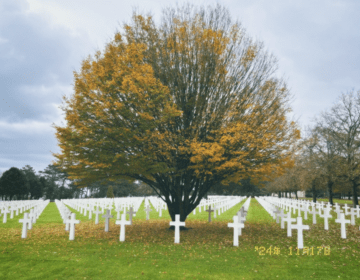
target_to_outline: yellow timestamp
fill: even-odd
[[[260,256],[269,255],[279,255],[283,254],[292,255],[307,255],[311,256],[320,255],[330,256],[330,246],[305,247],[302,249],[290,247],[281,250],[280,247],[272,246],[271,246],[267,248],[263,246],[255,246],[255,252],[258,252]]]

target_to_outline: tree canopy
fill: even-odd
[[[52,154],[58,159],[54,163],[68,173],[71,179],[77,179],[78,186],[85,186],[103,178],[140,180],[154,189],[159,196],[163,196],[173,220],[178,213],[183,222],[213,185],[220,183],[226,184],[249,178],[259,182],[281,174],[284,168],[292,166],[293,147],[301,135],[295,123],[288,121],[287,114],[290,110],[288,102],[290,94],[284,82],[274,76],[277,61],[263,49],[263,45],[249,38],[239,22],[232,23],[228,10],[218,5],[214,7],[195,7],[188,4],[176,9],[170,8],[164,10],[161,24],[157,27],[151,16],[143,16],[135,12],[131,24],[124,24],[124,32],[117,32],[102,54],[99,50],[94,58],[89,57],[82,62],[81,72],[74,72],[74,94],[71,99],[63,98],[68,105],[61,108],[66,112],[67,127],[54,126],[61,150],[61,154]]]
[[[10,169],[4,172],[0,178],[0,195],[4,197],[9,197],[11,201],[15,196],[18,200],[25,197],[25,199],[28,193],[27,184],[27,179],[25,175],[19,169],[15,167],[11,167]]]

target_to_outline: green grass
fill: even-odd
[[[75,211],[77,219],[82,221],[76,226],[75,241],[68,241],[69,233],[65,231],[55,203],[50,203],[28,233],[28,239],[21,239],[21,225],[18,221],[23,215],[18,216],[4,224],[0,223],[0,279],[305,279],[354,279],[358,279],[360,260],[360,248],[359,218],[356,226],[347,225],[347,240],[340,239],[340,225],[334,223],[335,216],[329,221],[330,231],[324,231],[322,219],[317,218],[317,224],[313,226],[311,213],[304,223],[310,225],[310,230],[304,232],[304,246],[313,247],[313,255],[303,255],[303,250],[296,251],[297,238],[295,229],[292,237],[288,238],[286,234],[258,202],[252,199],[242,234],[239,238],[239,247],[233,247],[233,229],[226,227],[245,200],[230,209],[208,223],[208,212],[196,210],[196,215],[190,214],[186,221],[186,226],[192,229],[180,232],[180,244],[174,244],[174,232],[169,230],[170,217],[165,210],[161,219],[153,207],[147,222],[143,203],[139,209],[132,226],[127,226],[125,243],[119,241],[120,227],[114,223],[116,219],[110,219],[110,232],[104,232],[104,218],[100,219],[99,225],[94,224],[95,214],[91,220]],[[323,249],[317,251],[325,246],[330,246],[330,255],[325,255]],[[276,246],[281,252],[276,256],[273,251]]]

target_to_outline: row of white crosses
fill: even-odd
[[[239,246],[239,237],[242,233],[242,230],[245,226],[246,214],[247,216],[248,209],[250,205],[251,197],[249,197],[241,208],[233,218],[233,223],[228,223],[228,227],[232,227],[234,229],[233,236],[233,246]]]
[[[329,231],[329,226],[328,219],[333,217],[330,213],[332,208],[331,203],[324,204],[324,202],[318,203],[311,202],[307,201],[301,201],[285,199],[273,198],[268,197],[264,199],[266,199],[271,202],[285,208],[290,205],[292,205],[294,210],[296,207],[298,210],[299,216],[301,216],[301,210],[304,211],[304,218],[307,219],[308,206],[311,206],[312,208],[311,212],[313,219],[313,224],[316,224],[316,220],[317,214],[324,219],[324,229]],[[346,213],[342,213],[340,206],[336,202],[335,206],[335,210],[334,210],[337,214],[337,218],[335,221],[336,223],[340,223],[341,227],[341,238],[346,239],[346,224],[351,223],[349,224],[355,225],[355,215],[359,216],[358,215],[359,211],[359,207],[355,208],[350,208],[346,203],[344,209]],[[351,220],[346,219],[345,215],[351,215]]]
[[[238,213],[238,215],[233,217],[234,223],[232,224],[228,224],[229,227],[234,227],[234,246],[238,246],[238,236],[241,235],[241,228],[244,228],[244,223],[243,225],[242,221],[245,221],[247,211],[243,211],[244,207],[242,207]],[[175,236],[174,243],[180,243],[180,226],[185,226],[185,222],[181,222],[180,219],[180,215],[176,213],[175,217],[175,221],[174,222],[170,222],[170,226],[174,226],[175,228]],[[209,223],[211,220],[211,209],[211,205],[210,205],[207,211],[209,212]],[[250,203],[250,197],[247,206],[247,209]]]
[[[128,225],[132,225],[132,216],[136,214],[132,207],[130,207],[130,211],[122,214],[121,216],[121,220],[116,220],[115,223],[116,225],[120,225],[120,235],[119,240],[122,242],[126,241],[125,240],[125,226]],[[185,226],[185,222],[180,222],[180,215],[177,214],[174,222],[170,222],[170,226],[175,226],[175,238],[174,243],[180,243],[180,226]],[[78,224],[80,221],[75,220],[75,213],[71,213],[71,219],[67,220],[66,222],[70,224],[70,235],[69,240],[74,240],[75,234],[75,224]],[[109,219],[114,217],[110,214],[110,209],[107,209],[105,215],[102,216],[105,218],[105,231],[109,232]],[[145,200],[146,207],[147,211],[147,216],[148,214],[150,209],[150,205],[149,201]],[[128,222],[126,219],[126,214],[129,214],[130,219]],[[63,202],[70,202],[67,200],[63,200]],[[58,206],[58,208],[62,208],[60,207]]]
[[[61,201],[57,200],[55,200],[55,202],[62,218],[63,219],[63,223],[65,223],[65,230],[68,231],[69,231],[69,240],[74,240],[75,238],[75,225],[80,223],[80,221],[78,220],[76,220],[76,214],[71,212]]]
[[[147,198],[145,198],[145,202],[144,203],[146,215],[146,220],[149,220],[149,215],[152,210],[150,207],[151,207],[150,204],[149,199]]]
[[[37,202],[35,206],[33,206],[35,207],[30,209],[30,213],[26,212],[25,211],[23,219],[19,219],[19,223],[21,223],[23,224],[22,229],[22,233],[21,238],[27,238],[27,230],[31,230],[32,229],[32,225],[34,224],[50,201],[51,200],[47,200],[45,201],[41,201]]]
[[[311,206],[313,211],[309,212],[314,215],[315,211],[314,210],[315,207],[319,211],[318,215],[322,215],[321,212],[327,208],[331,211],[332,207],[329,202],[325,205],[323,201],[314,203],[309,201],[303,200],[286,199],[284,198],[281,199],[277,198],[272,198],[273,201],[281,207],[285,206],[286,210],[287,208],[291,207],[295,213],[295,209],[301,209],[301,211],[304,211],[305,219],[307,219],[307,215],[309,211],[309,207]],[[345,204],[344,208],[345,212],[345,216],[351,215],[351,224],[355,226],[355,214],[359,219],[360,215],[360,208],[358,204],[356,208],[352,208]],[[338,215],[338,219],[340,217],[341,209],[339,204],[335,202],[335,211]],[[316,224],[316,218],[313,217],[313,223]]]
[[[218,209],[218,215],[220,215],[220,211],[224,212],[242,201],[245,197],[232,196],[230,197],[219,197],[213,198],[209,195],[208,199],[203,199],[198,206],[200,213],[203,205],[205,212],[209,212],[209,222],[211,222],[211,212],[214,212],[214,218],[216,218],[216,214]],[[149,219],[149,212],[153,210],[148,208],[151,202],[155,210],[159,212],[159,217],[163,216],[162,215],[162,209],[166,209],[166,203],[163,202],[161,198],[155,197],[145,197],[145,208],[147,220]],[[196,207],[194,210],[194,215],[196,212]],[[206,210],[206,206],[209,208]]]
[[[132,208],[136,211],[141,204],[143,198],[127,198],[105,199],[73,199],[61,200],[66,204],[80,212],[82,214],[92,220],[93,214],[95,214],[95,224],[98,224],[99,220],[99,215],[107,210],[111,211],[114,207],[117,214],[117,219],[120,219],[120,212],[122,211],[126,212],[126,210]]]
[[[8,218],[8,214],[10,214],[10,219],[12,219],[22,213],[37,205],[39,201],[37,200],[23,200],[25,201],[19,200],[15,200],[17,201],[1,201],[0,204],[0,218],[2,215],[3,219],[3,223],[6,223]]]
[[[351,225],[355,225],[355,214],[359,219],[360,215],[360,208],[358,204],[356,208],[351,208],[346,203],[344,207],[345,213],[343,213],[343,211],[338,203],[335,203],[335,207],[334,211],[335,211],[337,215],[337,219],[335,221],[336,223],[340,223],[341,225],[341,238],[346,238],[346,224],[350,223]],[[331,203],[327,203],[326,208],[323,203],[324,202],[319,203],[315,203],[311,202],[312,208],[311,214],[313,214],[313,224],[316,224],[316,213],[317,215],[315,208],[317,208],[319,212],[318,213],[320,217],[324,218],[324,229],[327,230],[329,229],[328,220],[328,218],[331,218],[333,216],[329,213],[332,209]],[[346,219],[345,215],[349,215],[351,216],[350,221]],[[305,218],[307,218],[307,214],[305,211]],[[324,210],[324,212],[322,215],[322,210]],[[306,202],[304,203],[308,203],[310,202]]]
[[[210,204],[212,204],[214,207],[215,212],[214,212],[215,214],[217,209],[218,211],[217,215],[219,215],[226,211],[234,206],[239,203],[247,197],[242,197],[234,196],[227,199],[226,198],[220,201],[216,200],[218,199],[211,200],[207,203]]]
[[[157,212],[159,213],[159,217],[162,217],[162,213],[163,209],[165,212],[167,209],[167,205],[161,198],[153,196],[147,198],[149,199],[149,200],[154,207]]]
[[[125,241],[125,225],[131,225],[132,223],[132,216],[137,212],[134,212],[132,207],[130,207],[130,211],[122,214],[122,218],[120,221],[118,220],[114,223],[121,226],[120,231],[120,241]],[[102,208],[107,212],[101,217],[105,218],[105,232],[109,231],[109,219],[114,217],[111,214],[112,203],[107,203],[108,201],[104,202],[106,203],[102,203]],[[93,203],[86,203],[92,205],[84,208],[88,210],[89,210],[89,219],[91,218],[92,212],[95,214],[95,224],[99,224],[99,214],[103,213],[99,209],[99,205],[95,206],[91,206],[96,204],[97,203],[91,204]],[[69,223],[71,223],[70,230],[70,235],[69,240],[74,240],[74,231],[75,229],[73,225],[80,222],[75,220],[75,213],[70,214],[72,215],[71,220],[68,220]],[[73,208],[77,206],[76,202],[67,200],[65,202],[73,207]],[[126,221],[126,213],[130,214],[130,221]],[[126,207],[129,205],[124,205],[123,210],[124,208],[126,212]],[[94,212],[92,207],[96,207],[95,211]],[[106,206],[109,209],[105,209]]]
[[[303,230],[308,230],[311,228],[307,225],[303,225],[301,216],[298,216],[297,219],[291,217],[291,210],[289,210],[285,216],[284,211],[284,209],[280,209],[272,204],[267,200],[265,198],[255,197],[259,203],[263,206],[266,211],[275,218],[276,216],[276,222],[280,224],[280,219],[278,218],[281,218],[281,228],[284,229],[284,222],[288,223],[287,224],[287,236],[290,237],[292,236],[292,230],[295,229],[297,230],[297,245],[298,249],[302,249],[304,248],[303,237]],[[296,224],[292,224],[292,222],[296,222],[294,221],[298,222]]]
[[[238,236],[241,235],[241,229],[244,228],[244,223],[242,222],[246,220],[246,215],[247,211],[244,210],[244,206],[238,212],[236,216],[233,217],[233,219],[234,223],[230,223],[229,222],[228,227],[233,227],[234,229],[234,233],[233,244],[234,246],[238,246]],[[175,238],[174,243],[180,243],[180,226],[185,226],[185,222],[181,222],[180,219],[180,215],[176,213],[175,217],[175,221],[174,222],[170,222],[170,226],[174,226],[175,228]],[[210,205],[207,211],[209,212],[209,223],[211,220],[211,209],[211,205]],[[246,207],[248,208],[250,204],[250,199],[252,198],[250,198],[244,203],[247,203]]]
[[[132,216],[136,214],[136,212],[134,212],[132,207],[130,207],[130,211],[122,214],[122,219],[115,222],[115,224],[120,225],[120,238],[119,238],[121,242],[125,241],[125,225],[132,225]],[[75,220],[75,213],[71,213],[71,219],[70,219],[65,222],[70,224],[70,233],[69,240],[74,240],[75,234],[75,229],[74,225],[79,223],[80,221]],[[113,215],[111,215],[111,211],[110,209],[106,209],[106,213],[101,217],[105,218],[105,232],[109,232],[109,222],[112,217],[113,219]],[[97,208],[94,212],[96,216],[95,221],[96,225],[97,223],[98,225],[99,221],[98,215],[102,212],[98,210],[99,206],[97,206]],[[127,221],[126,222],[126,214],[129,214],[131,220]]]
[[[208,199],[202,199],[199,205],[198,204],[199,212],[200,214],[203,205],[206,212],[206,206],[211,206],[211,208],[214,212],[214,218],[231,208],[235,205],[239,203],[244,199],[247,197],[232,196],[228,197],[220,196],[208,196]],[[193,211],[194,216],[196,213],[196,207]]]

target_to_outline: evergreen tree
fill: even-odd
[[[110,185],[108,188],[106,196],[108,198],[114,198],[113,188],[114,187]]]

